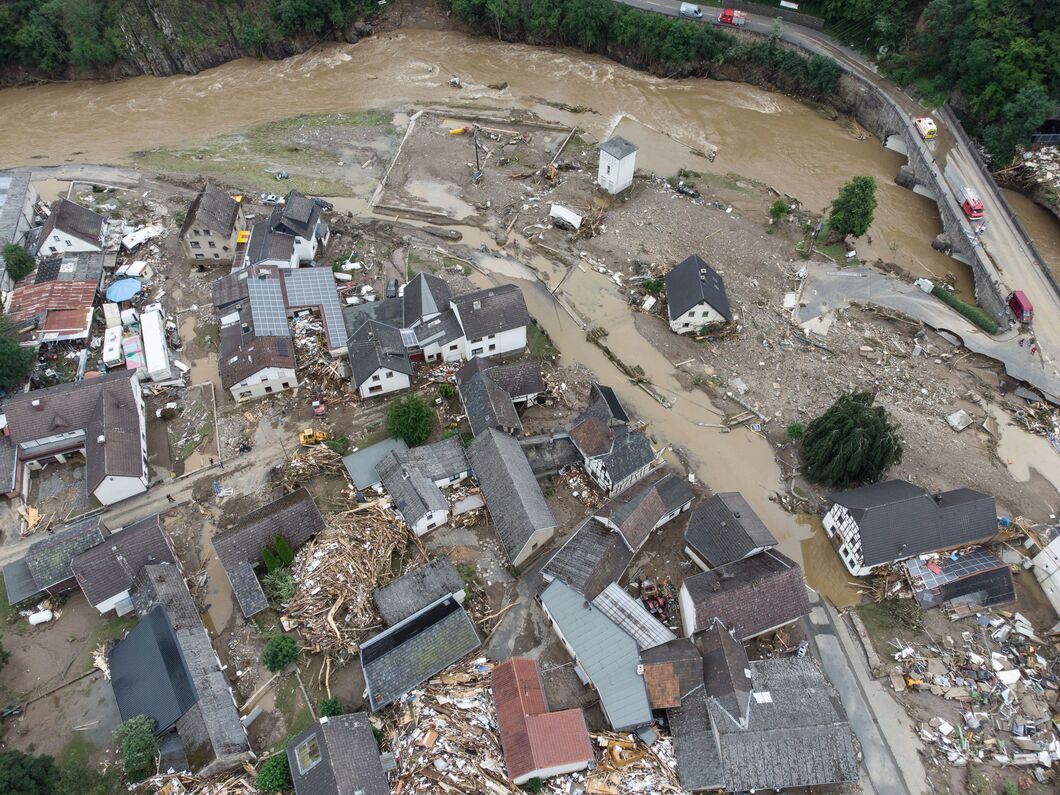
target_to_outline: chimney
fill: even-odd
[[[472,307],[473,311],[476,311],[481,310],[481,301],[477,299],[473,301]]]
[[[101,433],[97,438],[97,443],[100,444],[104,444],[105,442],[105,436]]]
[[[31,406],[36,409],[40,410],[41,408],[41,401],[38,399],[33,399],[31,402]]]

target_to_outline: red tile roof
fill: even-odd
[[[493,669],[492,684],[502,745],[509,776],[518,785],[541,772],[557,768],[577,769],[588,765],[593,759],[593,751],[582,711],[578,709],[549,712],[536,660],[522,658],[512,658]]]
[[[611,451],[614,435],[607,423],[597,417],[587,417],[574,426],[570,432],[570,436],[582,454],[587,457],[593,457],[606,454]]]

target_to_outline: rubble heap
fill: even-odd
[[[136,793],[158,795],[259,795],[259,791],[254,786],[254,770],[248,766],[238,773],[229,773],[208,777],[201,777],[183,773],[178,774],[170,773],[159,774],[140,782],[130,789]]]
[[[292,324],[297,362],[297,371],[300,395],[311,401],[325,401],[330,404],[346,402],[352,397],[338,366],[326,349],[323,341],[324,329],[322,321],[310,315],[295,318]]]
[[[399,793],[444,792],[483,793],[493,795],[522,792],[507,779],[490,685],[491,664],[481,658],[456,666],[411,692],[405,701],[390,711],[384,731],[384,747],[393,752],[398,761],[394,790]],[[671,740],[661,738],[649,750],[631,736],[608,733],[591,734],[598,756],[594,769],[544,780],[541,792],[558,795],[579,791],[604,795],[611,793],[680,793]]]
[[[279,478],[287,491],[292,490],[320,474],[333,475],[342,475],[345,471],[341,456],[325,445],[320,445],[312,447],[300,449],[278,467]]]

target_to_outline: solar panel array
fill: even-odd
[[[264,279],[254,278],[247,281],[254,331],[257,336],[272,336],[289,337],[291,333],[282,289],[279,280],[274,278]]]
[[[293,308],[319,306],[326,326],[329,348],[340,348],[346,344],[347,334],[341,305],[338,298],[333,273],[329,268],[308,267],[287,271],[284,275],[289,306]]]
[[[996,568],[1002,565],[996,557],[982,550],[975,550],[959,556],[957,560],[944,557],[937,560],[942,572],[936,573],[930,570],[926,561],[913,559],[906,562],[909,573],[915,578],[919,578],[925,589],[934,589],[946,584],[978,573]]]

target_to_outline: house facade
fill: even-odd
[[[60,253],[93,252],[102,251],[105,247],[107,231],[107,221],[103,216],[64,198],[60,198],[52,208],[51,213],[42,228],[37,240],[37,256]]]
[[[28,170],[8,172],[0,175],[0,250],[9,243],[25,247],[27,243],[27,235],[34,225],[36,204],[39,198],[38,192],[32,183],[32,173]],[[7,293],[13,288],[14,282],[7,274],[2,252],[0,255],[0,292]]]
[[[351,383],[363,399],[379,396],[410,388],[413,365],[406,351],[400,330],[374,320],[370,320],[363,323],[351,336],[347,342],[348,357],[351,367]]]
[[[613,137],[600,145],[597,184],[603,189],[612,195],[619,194],[631,186],[634,176],[637,147],[622,137]]]
[[[214,184],[208,182],[190,205],[179,234],[181,249],[187,259],[195,261],[203,260],[230,263],[236,252],[238,235],[248,229],[241,202]]]

